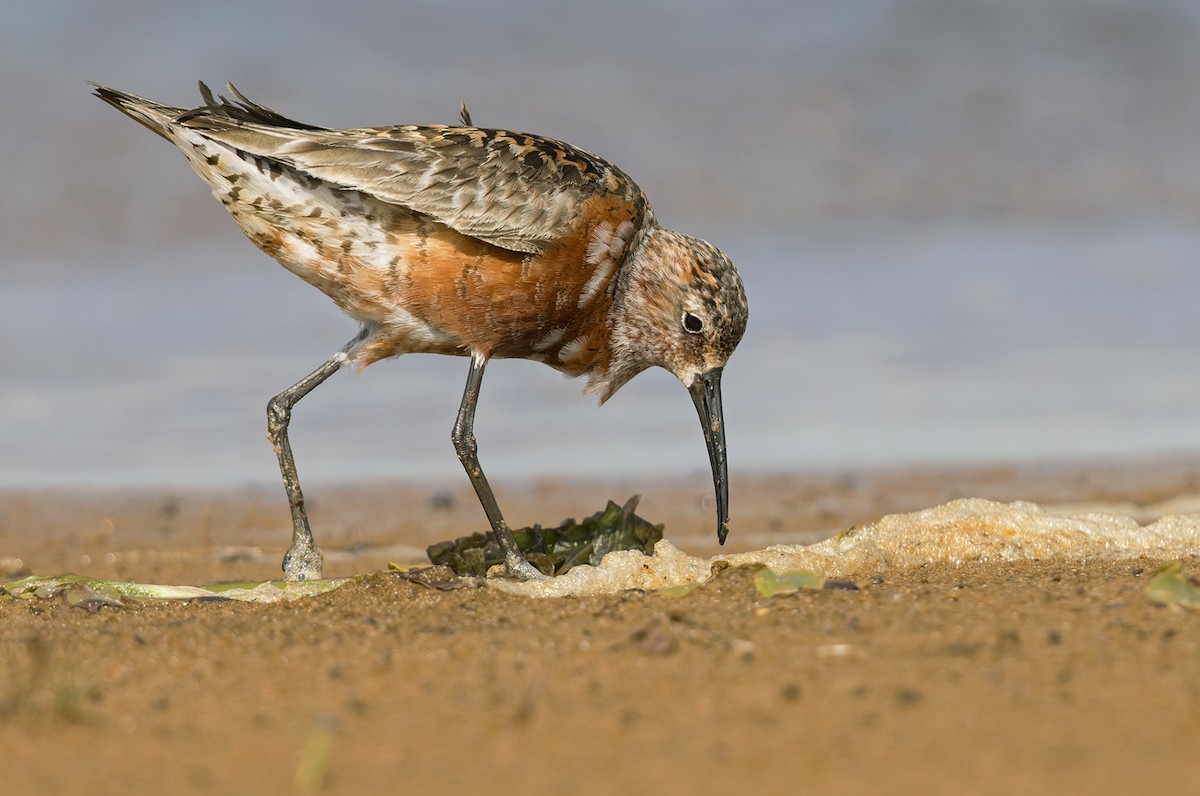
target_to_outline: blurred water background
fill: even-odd
[[[356,329],[329,301],[252,248],[174,149],[87,94],[91,79],[182,106],[196,103],[195,80],[232,81],[253,98],[301,120],[332,126],[455,121],[460,97],[469,100],[476,123],[560,137],[609,158],[639,181],[663,222],[726,248],[741,268],[751,302],[751,325],[724,378],[730,455],[734,472],[931,463],[1126,457],[1200,452],[1200,223],[1200,5],[1189,0],[801,0],[564,2],[231,0],[187,4],[48,0],[5,9],[0,36],[0,486],[236,484],[277,481],[274,457],[264,438],[265,402],[335,351]],[[574,382],[539,364],[503,361],[488,369],[476,426],[483,461],[493,477],[702,474],[708,462],[687,393],[664,371],[642,374],[599,411]],[[467,371],[464,359],[412,356],[337,376],[298,405],[292,436],[306,480],[460,475],[448,436]]]

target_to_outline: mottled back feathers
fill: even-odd
[[[648,204],[638,186],[618,168],[595,156],[564,142],[523,133],[463,126],[413,125],[331,130],[294,121],[247,99],[230,86],[235,99],[216,98],[203,86],[205,105],[189,110],[161,108],[177,122],[201,131],[212,139],[249,154],[272,159],[331,184],[357,190],[426,215],[459,232],[503,248],[526,253],[540,254],[567,228],[590,196],[613,196],[637,206],[639,216],[648,212]]]

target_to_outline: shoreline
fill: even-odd
[[[601,509],[609,498],[621,503],[633,493],[642,494],[638,515],[665,526],[665,538],[687,553],[699,556],[746,552],[778,544],[812,544],[850,527],[972,496],[1000,502],[1027,501],[1061,513],[1096,511],[1127,515],[1144,525],[1166,514],[1200,512],[1200,459],[1181,456],[1097,463],[1040,463],[948,466],[940,465],[806,473],[734,474],[731,480],[732,531],[724,548],[716,544],[710,479],[704,472],[685,479],[614,478],[603,483],[547,479],[495,483],[496,492],[511,526],[554,526],[569,517],[581,518]],[[290,540],[290,523],[281,487],[257,485],[217,489],[0,489],[0,576],[71,573],[112,579],[168,582],[186,580],[267,580],[279,577],[278,563]],[[326,575],[337,577],[387,569],[387,563],[422,564],[427,545],[486,529],[486,522],[466,478],[436,482],[381,481],[363,484],[310,484],[305,492],[317,542],[326,553]]]

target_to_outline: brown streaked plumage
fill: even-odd
[[[728,499],[720,375],[744,331],[748,311],[740,277],[728,258],[709,243],[659,227],[644,194],[628,176],[608,162],[563,142],[523,133],[473,127],[464,104],[462,126],[416,125],[333,130],[297,122],[253,102],[229,85],[233,99],[217,98],[200,83],[204,104],[192,109],[168,106],[95,83],[96,95],[177,146],[253,243],[325,294],[363,326],[359,334],[318,369],[268,403],[268,431],[277,453],[293,516],[293,541],[283,564],[288,579],[319,578],[322,560],[311,534],[286,430],[294,404],[345,364],[363,366],[405,353],[424,352],[470,356],[468,379],[452,438],[514,576],[538,577],[516,546],[478,462],[473,432],[474,413],[485,364],[496,357],[539,360],[571,376],[588,376],[587,389],[605,401],[638,372],[655,365],[671,370],[689,389],[701,418],[717,493],[719,539],[727,533]]]

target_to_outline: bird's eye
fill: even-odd
[[[684,330],[691,334],[698,334],[703,330],[704,324],[701,318],[690,312],[685,312],[683,316],[682,323]]]

